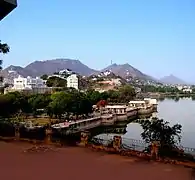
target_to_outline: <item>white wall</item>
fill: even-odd
[[[27,78],[24,78],[20,76],[18,78],[14,78],[14,84],[13,89],[30,89],[40,87],[45,87],[45,84],[43,80],[37,77],[38,78],[32,78],[28,76]]]
[[[79,86],[79,82],[78,78],[76,74],[74,74],[70,75],[67,79],[67,87],[71,87],[76,89],[80,88],[77,86]]]

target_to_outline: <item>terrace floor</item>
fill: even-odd
[[[186,168],[174,165],[163,164],[141,161],[135,158],[122,157],[118,155],[113,155],[102,153],[97,152],[93,152],[90,150],[76,147],[54,148],[55,152],[29,153],[23,153],[28,148],[33,146],[29,144],[8,143],[0,142],[0,159],[1,179],[10,180],[14,179],[17,180],[29,180],[34,179],[39,180],[51,180],[64,179],[77,180],[81,179],[88,180],[101,180],[99,179],[106,180],[132,179],[141,180],[163,180],[167,179],[174,180],[193,180],[192,175],[191,169]]]

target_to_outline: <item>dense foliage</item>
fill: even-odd
[[[162,156],[173,156],[177,155],[178,152],[179,154],[179,150],[177,147],[178,143],[180,143],[181,137],[181,133],[182,127],[180,124],[176,124],[172,126],[170,126],[170,124],[162,119],[156,119],[151,121],[149,120],[145,120],[140,122],[143,129],[143,131],[141,135],[143,139],[144,139],[146,143],[150,143],[156,141],[160,143],[159,151],[159,155]]]
[[[25,116],[31,115],[36,116],[42,114],[46,114],[52,117],[62,118],[64,116],[68,117],[71,115],[77,116],[82,115],[87,115],[92,112],[92,106],[97,103],[101,100],[105,100],[111,102],[127,102],[135,96],[135,92],[133,88],[129,86],[125,86],[117,91],[112,91],[100,93],[96,91],[91,90],[86,92],[80,92],[74,89],[69,89],[61,91],[56,92],[52,94],[43,94],[25,95],[18,92],[12,92],[4,95],[0,95],[0,117],[8,118],[16,116],[19,112]]]
[[[8,53],[10,48],[9,47],[6,43],[1,43],[1,39],[0,41],[0,53],[6,54],[7,53]]]
[[[4,54],[8,53],[10,48],[9,47],[7,44],[3,43],[2,44],[0,39],[0,55],[1,53]],[[2,68],[2,64],[3,60],[0,59],[0,71]],[[2,76],[1,78],[0,76],[0,82],[4,81],[3,80]]]
[[[57,77],[53,76],[55,77],[51,77],[47,79],[46,84],[48,87],[66,87],[67,86],[67,82],[66,79],[61,78]],[[45,76],[41,77],[44,78],[45,78]]]
[[[183,92],[178,89],[179,88],[168,86],[156,86],[150,85],[146,85],[141,88],[142,90],[142,92],[152,92],[156,93],[154,92],[165,93],[179,93]]]

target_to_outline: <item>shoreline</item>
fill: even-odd
[[[145,97],[158,98],[156,99],[160,98],[173,97],[195,97],[195,93],[193,94],[179,94],[175,93],[177,94],[163,93],[142,93],[138,95]]]

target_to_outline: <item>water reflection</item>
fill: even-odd
[[[182,95],[178,96],[169,96],[165,97],[167,96],[162,96],[158,98],[158,102],[161,102],[168,99],[173,100],[177,102],[180,100],[188,98],[187,99],[195,100],[195,96],[184,95],[180,96]]]
[[[195,128],[194,130],[195,124],[195,112],[194,110],[195,106],[195,102],[194,100],[193,102],[191,97],[181,97],[183,98],[175,99],[171,98],[167,98],[163,101],[159,101],[158,108],[158,113],[154,115],[165,120],[166,121],[170,122],[170,125],[174,125],[174,124],[178,123],[182,125],[182,145],[187,147],[191,147],[195,148],[195,139],[193,138],[195,134]],[[140,134],[142,133],[142,129],[140,125],[137,123],[129,123],[127,127],[127,133],[123,136],[125,137],[135,139],[142,139]]]
[[[162,102],[163,101],[165,100],[165,97],[159,97],[158,101]]]

